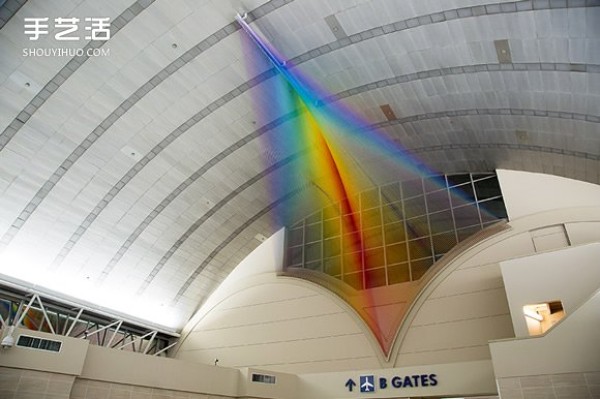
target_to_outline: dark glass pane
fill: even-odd
[[[294,247],[289,249],[288,254],[288,265],[292,266],[297,265],[301,265],[303,260],[302,257],[302,248],[301,246],[299,247]]]
[[[371,249],[365,251],[365,269],[370,269],[385,266],[385,260],[383,247]]]
[[[401,200],[400,186],[396,183],[388,185],[381,188],[381,201],[385,204],[397,202]]]
[[[432,236],[432,240],[435,254],[438,255],[444,254],[451,250],[457,243],[454,231],[448,233],[446,233]]]
[[[288,246],[293,246],[302,245],[303,241],[303,228],[298,228],[290,230],[289,229],[288,240]]]
[[[431,242],[429,237],[411,241],[408,242],[409,251],[409,255],[411,260],[427,257],[432,257],[431,250]]]
[[[429,230],[427,218],[426,216],[406,220],[406,226],[408,239],[412,239],[429,235]]]
[[[323,225],[323,229],[324,237],[331,237],[340,235],[340,218],[336,218],[332,219],[324,220]]]
[[[415,281],[421,278],[425,273],[431,266],[433,263],[433,259],[431,258],[427,258],[429,259],[425,259],[411,262],[412,280]]]
[[[331,258],[325,259],[323,263],[324,267],[324,272],[329,275],[334,276],[340,275],[341,273],[341,259],[338,255],[337,257],[333,257]]]
[[[343,241],[342,243],[343,247],[342,247],[344,252],[352,252],[356,251],[360,249],[361,239],[361,235],[357,232],[355,233],[354,233],[343,236]]]
[[[363,289],[362,273],[358,272],[360,273],[346,274],[344,275],[343,280],[346,283],[355,289],[359,290]]]
[[[374,189],[363,192],[361,195],[361,209],[368,209],[372,208],[377,207],[380,205],[379,198],[379,190],[377,189]]]
[[[443,175],[439,176],[440,175],[436,176],[430,176],[423,179],[424,189],[425,187],[425,192],[430,192],[435,191],[446,188],[446,184],[445,179]]]
[[[367,210],[362,212],[362,223],[363,229],[371,227],[380,226],[381,224],[381,212],[380,208],[372,208],[374,209]]]
[[[448,184],[449,186],[453,186],[460,185],[465,183],[470,182],[470,175],[468,174],[457,174],[455,175],[448,175],[447,178]]]
[[[343,254],[343,270],[345,274],[355,272],[362,270],[362,254],[359,252],[355,252],[351,253],[347,253]]]
[[[409,268],[408,263],[405,264],[390,266],[387,268],[388,276],[388,284],[390,285],[410,281]]]
[[[317,241],[321,240],[322,236],[321,235],[321,230],[322,226],[320,222],[316,224],[306,225],[306,242],[308,243]]]
[[[421,178],[413,180],[402,182],[402,188],[403,198],[407,198],[417,196],[423,194],[423,190]]]
[[[403,219],[402,214],[402,203],[393,203],[395,204],[390,204],[383,206],[382,210],[383,216],[382,214],[383,222],[386,224],[390,223],[397,222]]]
[[[453,209],[454,216],[457,230],[458,229],[470,226],[480,225],[479,214],[476,205],[468,205],[462,207]]]
[[[363,234],[363,244],[365,248],[371,248],[381,246],[383,246],[383,240],[381,227],[378,227],[366,230],[365,230]]]
[[[389,265],[391,264],[404,262],[408,260],[408,252],[407,247],[405,242],[400,243],[386,246],[386,250],[387,264]]]
[[[32,347],[33,337],[25,336],[21,335],[18,339],[17,344],[19,346],[28,347]]]
[[[324,243],[323,251],[324,257],[328,258],[329,257],[340,255],[341,251],[341,241],[339,237],[331,239],[325,240],[324,239],[323,245]]]
[[[432,234],[442,233],[447,231],[454,230],[454,226],[452,217],[452,213],[450,210],[448,210],[431,214],[430,213],[429,217]]]
[[[502,198],[498,198],[496,199],[490,200],[483,202],[479,204],[481,211],[482,218],[484,221],[490,221],[496,219],[507,219],[507,214],[504,202]]]
[[[341,222],[342,220],[342,231],[345,233],[353,232],[359,230],[360,226],[359,214],[349,214],[343,216]]]
[[[44,349],[45,351],[48,347],[48,345],[50,341],[46,340],[43,340],[40,342],[39,349]]]
[[[388,244],[404,241],[406,240],[406,234],[404,224],[403,222],[399,222],[384,226],[385,242]]]
[[[327,219],[339,217],[340,215],[339,204],[334,204],[336,205],[333,205],[323,209],[323,219]]]
[[[56,352],[59,352],[61,347],[62,343],[57,341],[47,341],[49,342],[48,346],[48,350]]]
[[[478,201],[481,201],[488,198],[496,197],[501,195],[501,193],[497,177],[493,177],[491,178],[474,182],[476,194]]]
[[[404,210],[406,218],[410,218],[426,214],[425,200],[424,196],[419,196],[404,201]]]
[[[426,198],[427,204],[427,208],[429,213],[450,209],[450,202],[448,192],[447,190],[442,190],[427,194]]]
[[[475,197],[473,187],[471,183],[459,186],[450,189],[451,202],[453,207],[457,207],[476,202],[475,201]]]
[[[305,262],[305,264],[316,260],[320,260],[321,258],[321,242],[317,242],[310,244],[306,245]]]
[[[366,288],[372,288],[386,285],[386,272],[384,268],[369,270],[365,272],[365,280]]]

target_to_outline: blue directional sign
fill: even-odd
[[[431,373],[428,374],[416,374],[400,376],[398,375],[391,377],[384,377],[378,376],[376,380],[375,375],[364,375],[360,376],[358,386],[361,393],[369,393],[373,392],[377,389],[381,390],[403,388],[421,388],[438,386],[439,374]],[[351,393],[357,384],[351,377],[345,384],[345,386]]]
[[[360,390],[361,393],[372,392],[376,391],[375,390],[375,377],[372,375],[362,375],[364,376],[360,376],[359,384]]]

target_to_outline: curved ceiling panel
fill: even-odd
[[[103,2],[66,0],[14,2],[8,1],[0,9],[0,81],[0,252],[0,272],[9,280],[60,292],[165,328],[180,329],[203,300],[262,239],[280,228],[271,215],[294,199],[319,195],[319,182],[299,180],[274,196],[269,191],[269,176],[303,161],[304,152],[272,152],[265,144],[264,137],[274,137],[297,117],[293,109],[283,108],[263,121],[256,112],[278,101],[267,89],[279,76],[245,39],[234,18],[237,12],[248,12],[248,21],[301,73],[311,77],[331,93],[322,103],[341,102],[361,114],[366,121],[418,156],[421,163],[441,172],[485,172],[499,167],[551,173],[598,183],[600,148],[600,9],[595,1],[506,1],[402,2],[387,0],[330,2],[312,0],[218,1],[115,0]],[[32,43],[24,33],[24,18],[90,17],[111,17],[111,36],[107,42],[81,40],[69,48],[84,48],[83,56],[24,56],[26,49],[61,47],[51,33]],[[398,180],[404,177],[361,149],[349,148],[364,175],[363,187]],[[107,51],[103,56],[87,56],[87,48]],[[298,216],[312,212],[311,202],[306,200]]]

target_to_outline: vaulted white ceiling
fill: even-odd
[[[270,215],[286,205],[286,197],[274,198],[269,191],[268,176],[291,154],[270,152],[260,137],[286,123],[273,114],[268,122],[260,118],[256,110],[270,105],[262,89],[274,76],[267,61],[248,63],[260,54],[244,40],[234,15],[247,11],[249,24],[295,66],[414,154],[427,166],[444,173],[490,171],[500,167],[549,173],[599,183],[600,161],[600,3],[593,0],[532,0],[516,1],[472,0],[255,0],[251,1],[151,0],[7,0],[0,8],[0,270],[3,280],[58,293],[171,330],[180,329],[205,298],[249,252],[279,228]],[[24,32],[24,18],[91,17],[111,17],[111,40],[58,42],[51,31],[32,42]],[[372,185],[403,178],[372,157],[351,148]],[[28,48],[85,48],[107,49],[109,54],[93,56],[24,56]],[[307,183],[303,195],[314,189]]]

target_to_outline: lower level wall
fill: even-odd
[[[70,399],[70,394],[76,377],[68,375],[23,369],[0,367],[0,398],[5,399]]]
[[[78,378],[69,375],[31,370],[4,367],[0,367],[0,399],[234,399],[230,396],[210,395],[179,391],[153,388],[124,384],[119,384]],[[236,397],[235,399],[256,399],[251,397]]]
[[[545,375],[526,376],[502,378],[498,379],[498,388],[501,399],[525,399],[530,398],[567,399],[591,399],[600,398],[600,372],[595,372],[591,373],[569,373]]]
[[[214,399],[218,398],[223,399],[229,398],[224,396],[215,396],[193,393],[162,389],[151,388],[132,385],[119,384],[83,379],[75,379],[71,393],[70,399]]]

